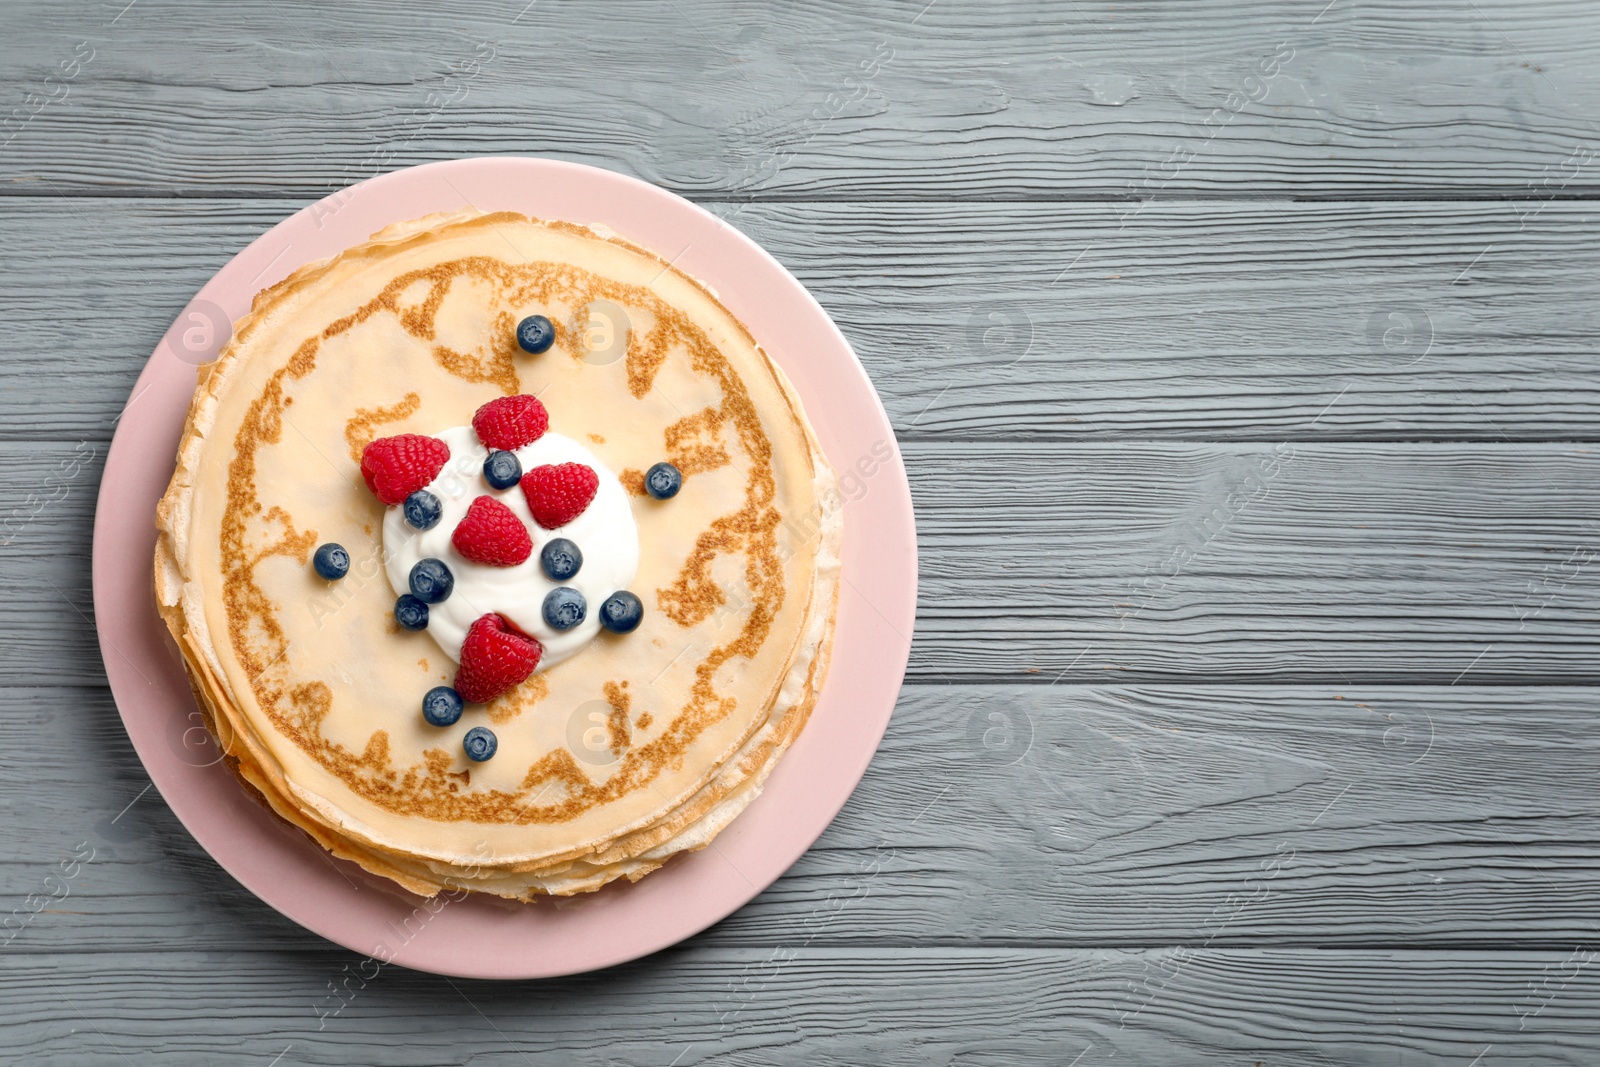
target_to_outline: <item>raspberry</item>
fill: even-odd
[[[532,674],[542,656],[542,647],[538,641],[517,631],[500,615],[491,613],[481,616],[470,627],[462,645],[460,665],[454,687],[464,701],[486,703],[515,687]]]
[[[400,505],[412,493],[423,488],[435,479],[451,456],[448,446],[438,439],[418,434],[402,434],[376,440],[367,445],[363,451],[360,466],[362,476],[370,490],[386,505]]]
[[[461,555],[470,561],[493,566],[513,566],[527,561],[532,551],[532,541],[524,524],[506,505],[488,495],[480,495],[472,501],[466,514],[453,531],[452,543]]]
[[[598,476],[589,466],[579,463],[569,462],[537,467],[525,474],[520,484],[534,519],[543,529],[552,530],[565,525],[580,516],[592,501],[598,489]]]
[[[539,439],[548,429],[549,419],[547,410],[538,398],[530,395],[515,395],[495,399],[480,407],[472,419],[472,424],[483,444],[490,450],[513,451]]]

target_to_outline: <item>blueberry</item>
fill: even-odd
[[[412,594],[419,600],[426,604],[440,603],[449,597],[453,589],[454,578],[452,573],[445,563],[439,559],[430,557],[421,560],[412,567],[409,576],[409,586]]]
[[[586,603],[582,594],[576,589],[569,587],[558,587],[547,594],[543,602],[542,609],[544,620],[553,628],[559,631],[569,630],[583,622],[586,615]]]
[[[463,747],[468,758],[476,762],[483,762],[493,757],[497,749],[497,739],[494,733],[482,726],[470,729],[464,736]]]
[[[545,544],[541,551],[541,561],[543,569],[547,576],[553,580],[562,581],[569,579],[578,573],[583,561],[582,552],[574,542],[565,538],[555,538]]]
[[[403,507],[404,518],[409,525],[418,530],[427,530],[437,525],[442,515],[442,503],[436,495],[426,490],[417,490],[409,495],[404,502]]]
[[[336,543],[325,543],[316,550],[313,559],[313,566],[319,576],[326,580],[333,581],[343,578],[349,570],[350,558],[346,548]]]
[[[428,691],[422,699],[422,712],[425,719],[430,725],[441,727],[452,725],[461,717],[463,710],[463,700],[454,688],[446,686],[438,686]]]
[[[510,489],[519,483],[522,475],[521,465],[516,455],[509,451],[498,450],[489,452],[483,464],[483,474],[489,485],[498,490]]]
[[[547,317],[540,315],[531,315],[521,320],[517,328],[517,342],[524,351],[533,354],[541,354],[551,347],[555,339],[555,333],[553,325]]]
[[[602,603],[599,613],[599,621],[605,629],[621,634],[629,633],[636,629],[642,620],[642,603],[635,594],[625,590],[615,592]]]
[[[429,609],[427,604],[411,594],[403,594],[397,599],[394,610],[394,616],[398,624],[406,630],[419,631],[427,628],[429,616]]]
[[[650,468],[645,475],[645,489],[655,499],[668,499],[676,495],[681,487],[682,481],[681,473],[672,463],[660,462]]]

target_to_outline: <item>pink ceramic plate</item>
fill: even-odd
[[[679,197],[634,179],[580,165],[531,159],[486,158],[430,164],[369,180],[296,213],[240,252],[198,293],[150,359],[124,410],[105,468],[96,517],[93,570],[96,615],[107,674],[127,730],[154,783],[191,833],[232,876],[290,919],[354,951],[424,970],[466,977],[515,978],[558,976],[616,964],[666,947],[723,919],[775,880],[817,839],[858,783],[886,727],[907,661],[915,607],[915,531],[906,476],[886,413],[847,342],[817,303],[785,269],[737,230]],[[572,899],[513,905],[486,899],[425,903],[329,855],[251,800],[224,767],[202,726],[178,656],[152,603],[153,510],[173,470],[176,445],[201,362],[213,357],[256,293],[304,263],[335,254],[394,222],[466,205],[607,226],[709,283],[794,381],[826,453],[841,475],[848,503],[842,586],[832,670],[808,726],[771,776],[763,795],[704,851],[677,858],[640,882]]]

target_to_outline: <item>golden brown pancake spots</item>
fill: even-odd
[[[629,468],[623,470],[618,476],[618,480],[631,495],[643,497],[647,495],[644,482],[644,472],[634,468]]]
[[[592,433],[586,434],[592,443],[604,445],[606,443],[606,439],[601,435]]]
[[[387,769],[390,761],[389,737],[386,730],[378,730],[371,735],[367,745],[360,759],[362,764],[380,771]]]
[[[607,682],[603,687],[603,693],[612,710],[607,722],[611,743],[612,754],[619,756],[629,747],[631,740],[628,719],[629,710],[631,705],[631,695],[615,682]]]
[[[453,763],[453,758],[450,753],[442,749],[435,748],[424,751],[423,756],[427,773],[430,777],[435,776],[442,777],[448,773]]]
[[[541,673],[535,673],[522,683],[488,704],[486,710],[492,724],[499,725],[509,722],[547,697],[549,692],[548,676]]]
[[[656,374],[666,358],[670,342],[677,339],[679,325],[693,329],[681,315],[674,314],[664,322],[658,317],[656,324],[641,340],[637,331],[629,330],[625,364],[631,394],[640,399],[649,392]],[[634,288],[614,285],[608,288],[630,290]]]
[[[710,529],[701,533],[697,539],[695,548],[680,570],[678,578],[671,586],[657,590],[658,604],[663,613],[684,628],[692,627],[708,618],[717,607],[726,602],[726,595],[711,577],[710,569],[717,555],[735,550],[742,546],[744,539],[737,531],[737,522],[725,517],[715,521]]]
[[[281,508],[274,506],[265,513],[264,521],[279,523],[283,529],[283,535],[279,540],[264,547],[251,559],[252,568],[265,558],[276,555],[282,555],[304,564],[317,543],[317,532],[311,529],[303,533],[296,533],[290,515]]]
[[[319,343],[316,338],[307,338],[287,363],[285,368],[290,378],[298,380],[304,377],[314,369]],[[273,440],[277,440],[275,432]]]
[[[371,409],[358,408],[354,416],[347,421],[344,434],[352,461],[359,465],[364,448],[378,437],[377,426],[398,422],[413,416],[421,406],[420,396],[415,391],[407,394],[397,403],[391,406]]]
[[[708,407],[702,411],[686,417],[665,430],[665,444],[668,458],[684,476],[710,471],[728,465],[730,458],[721,441],[722,414],[717,408]]]
[[[497,385],[506,395],[516,394],[520,386],[509,353],[499,352],[486,355],[480,351],[469,354],[460,353],[442,345],[436,345],[433,350],[435,361],[443,368],[452,374],[469,382],[483,382]]]
[[[323,682],[312,682],[295,687],[290,694],[290,698],[298,713],[296,725],[301,730],[311,732],[319,731],[321,722],[332,708],[332,690]]]
[[[640,730],[647,730],[654,718],[648,711],[640,714],[635,723],[636,728]]]
[[[449,290],[453,276],[430,273],[420,275],[432,282],[422,303],[401,307],[398,302],[398,298],[404,287],[397,289],[391,286],[386,295],[397,312],[400,323],[412,335],[422,340],[432,340],[436,336],[435,319],[438,310]],[[407,287],[418,278],[414,275],[404,279]]]

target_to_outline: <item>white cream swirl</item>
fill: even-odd
[[[483,478],[482,467],[487,451],[471,426],[461,426],[434,435],[450,448],[451,459],[427,489],[440,499],[443,509],[440,521],[428,531],[418,531],[405,522],[402,505],[389,507],[383,525],[383,548],[388,579],[397,595],[409,592],[409,573],[418,560],[431,557],[444,561],[454,575],[454,590],[446,600],[429,606],[428,631],[450,658],[459,663],[462,642],[471,623],[486,613],[500,613],[521,631],[537,638],[544,649],[538,669],[542,670],[575,655],[599,632],[598,609],[610,594],[630,587],[639,563],[638,533],[627,493],[614,474],[587,449],[570,438],[551,432],[515,453],[525,473],[540,465],[576,462],[592,467],[600,479],[595,497],[580,517],[552,532],[535,523],[520,487],[495,491]],[[528,561],[508,568],[469,561],[453,547],[452,534],[473,500],[488,494],[510,508],[526,525],[534,547]],[[577,589],[587,601],[586,620],[569,631],[557,631],[544,621],[542,607],[546,594],[560,585]],[[557,537],[575,542],[584,556],[579,573],[563,582],[552,581],[543,572],[539,556],[544,545]]]

